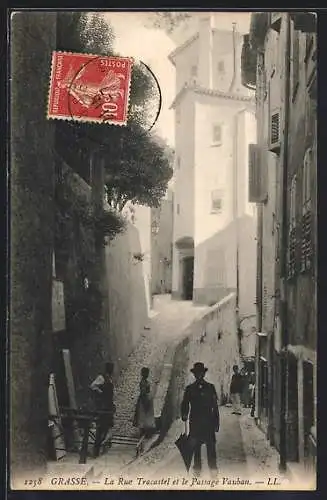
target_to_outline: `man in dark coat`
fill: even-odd
[[[93,392],[94,390],[95,397],[96,409],[104,412],[108,412],[100,416],[97,423],[94,451],[94,456],[97,457],[99,456],[101,444],[103,444],[108,437],[107,445],[111,447],[111,436],[113,424],[113,417],[115,410],[115,406],[113,401],[114,395],[114,388],[112,379],[114,368],[113,363],[109,362],[105,364],[104,373],[99,375],[92,383],[90,387]]]
[[[194,471],[196,475],[200,474],[202,466],[201,461],[201,445],[206,443],[208,464],[211,471],[215,473],[217,470],[216,439],[215,432],[219,432],[219,426],[220,422],[219,415],[217,394],[214,385],[204,380],[207,369],[202,362],[196,362],[191,370],[195,378],[195,382],[187,386],[185,390],[181,406],[181,412],[182,420],[186,422],[189,415],[190,431],[190,437],[194,439],[195,443],[194,460]]]
[[[243,377],[239,371],[238,365],[233,365],[233,373],[230,386],[230,395],[232,403],[233,409],[233,414],[242,415],[241,408],[241,395],[243,390],[244,384]]]

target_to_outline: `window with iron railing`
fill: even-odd
[[[304,272],[312,268],[312,256],[313,252],[312,243],[312,210],[311,187],[312,150],[311,147],[306,152],[303,164],[302,193],[302,212],[301,235],[301,271]]]
[[[291,182],[290,197],[290,212],[289,227],[288,250],[288,278],[294,277],[296,273],[296,266],[297,262],[296,255],[297,241],[296,243],[297,237],[296,212],[296,193],[297,179],[296,175],[294,175]]]

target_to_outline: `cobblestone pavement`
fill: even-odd
[[[258,480],[257,488],[262,487],[262,480],[266,481],[268,477],[279,477],[278,468],[278,454],[270,445],[266,439],[264,434],[256,425],[254,419],[250,417],[250,409],[243,409],[242,416],[233,415],[230,407],[220,406],[221,427],[217,437],[217,452],[219,472],[219,477],[240,478]],[[172,425],[165,439],[155,448],[151,450],[134,463],[124,469],[124,473],[132,476],[141,474],[145,477],[159,477],[165,475],[186,475],[186,470],[180,455],[174,443],[184,429],[184,424],[178,419]],[[217,356],[216,347],[208,342],[200,344],[196,335],[191,337],[190,347],[189,368],[197,358],[203,361],[209,368],[207,380],[217,385],[219,379],[219,373],[217,363],[222,362],[222,358]],[[206,463],[206,451],[204,446],[202,452],[204,477],[208,475]]]
[[[224,407],[220,407],[221,427],[220,432],[216,434],[217,440],[217,460],[220,473],[230,476],[240,474],[244,476],[247,472],[247,463],[239,421],[239,417],[231,414],[231,409]],[[144,456],[135,466],[139,472],[146,474],[164,475],[185,475],[185,468],[180,455],[174,443],[177,438],[184,429],[184,424],[178,419],[172,426],[167,436],[162,443]],[[205,445],[202,450],[203,473],[207,475],[206,452]]]
[[[136,432],[131,423],[138,393],[139,374],[141,366],[146,365],[151,369],[152,383],[155,388],[159,380],[168,346],[181,335],[193,320],[203,315],[205,308],[196,308],[189,302],[173,302],[167,295],[156,299],[155,308],[158,314],[149,321],[149,330],[145,330],[140,342],[130,357],[128,368],[121,374],[116,387],[116,398],[117,412],[115,430],[116,434],[132,435]],[[217,453],[220,482],[215,487],[222,488],[238,487],[230,484],[222,485],[223,479],[234,481],[251,480],[254,485],[253,489],[265,489],[268,477],[281,477],[278,473],[278,456],[276,451],[271,448],[264,435],[249,414],[250,410],[244,408],[242,416],[233,415],[230,407],[220,406],[221,426],[217,436]],[[147,452],[136,460],[130,463],[133,458],[133,450],[124,450],[114,447],[99,460],[103,462],[96,469],[103,472],[108,471],[128,477],[160,478],[169,476],[180,477],[187,477],[192,481],[192,469],[187,473],[180,455],[174,443],[184,429],[184,425],[180,419],[173,422],[166,437],[159,445]],[[213,356],[217,360],[215,352],[207,346],[198,343],[196,337],[192,342],[192,355],[189,361],[192,365],[196,357],[213,367]],[[206,460],[206,451],[204,446],[202,451],[203,469],[203,478],[209,478]],[[212,369],[212,382],[217,383],[215,373]]]
[[[278,474],[279,455],[276,449],[270,446],[264,433],[258,427],[255,422],[255,419],[250,417],[250,410],[243,410],[243,413],[239,420],[242,435],[243,443],[247,458],[248,468],[251,474],[259,476],[265,474],[272,476]]]
[[[286,488],[288,483],[287,478],[281,478],[278,469],[278,455],[275,449],[270,446],[263,433],[256,425],[253,418],[251,418],[248,409],[243,409],[242,416],[233,415],[230,407],[220,407],[221,426],[217,437],[218,477],[221,481],[226,478],[226,486],[234,486],[227,483],[228,480],[235,481],[250,480],[254,489],[261,489],[267,486],[268,478],[272,483],[276,476]],[[178,419],[172,426],[163,442],[130,466],[124,469],[124,474],[155,478],[167,476],[192,478],[192,467],[188,475],[178,450],[175,446],[174,442],[183,430],[185,425]],[[209,473],[206,462],[206,451],[204,446],[202,450],[203,471],[202,478],[209,478]]]
[[[133,427],[132,422],[139,388],[140,370],[142,366],[148,366],[150,369],[150,378],[153,394],[155,394],[162,370],[166,351],[171,342],[182,335],[187,326],[207,309],[206,307],[196,307],[189,301],[172,301],[169,295],[163,295],[154,297],[154,310],[157,314],[148,321],[147,327],[142,333],[140,340],[135,349],[129,357],[127,368],[122,371],[115,388],[115,402],[117,409],[115,420],[114,434],[129,436],[133,436],[137,434],[137,430]]]

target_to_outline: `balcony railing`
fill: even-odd
[[[296,227],[292,227],[290,230],[289,235],[289,240],[288,261],[288,277],[289,279],[295,276],[296,272],[296,249],[297,245],[296,238]]]
[[[301,271],[303,272],[310,269],[312,265],[312,256],[313,252],[312,243],[312,214],[311,210],[306,210],[302,217],[302,223],[301,254]]]

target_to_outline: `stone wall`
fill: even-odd
[[[62,374],[62,348],[70,349],[77,401],[79,406],[93,406],[93,400],[89,388],[90,383],[103,367],[104,362],[111,360],[115,362],[115,375],[118,376],[120,371],[126,364],[128,356],[134,347],[148,317],[148,303],[146,291],[149,279],[145,263],[134,258],[133,255],[142,254],[145,244],[143,240],[149,228],[149,224],[139,228],[127,221],[125,232],[116,236],[105,248],[94,249],[92,231],[80,220],[71,229],[65,261],[65,271],[62,276],[65,290],[66,330],[53,335],[56,352],[56,370],[58,397],[62,405],[68,404],[67,399],[66,381]],[[69,184],[74,198],[83,199],[86,208],[91,200],[91,188],[82,178],[62,161],[61,168],[66,175],[65,182]],[[94,297],[92,301],[86,299],[88,294],[83,288],[83,276],[87,276],[90,281],[90,289],[93,281],[97,282],[97,276],[94,269],[96,259],[101,270],[103,283],[102,292]],[[105,320],[104,327],[99,329],[99,320],[102,315],[98,306],[102,296],[102,309]],[[94,300],[98,305],[94,311]],[[57,273],[62,267],[57,265]],[[58,264],[60,259],[56,258]]]
[[[109,318],[111,342],[111,347],[112,351],[111,356],[116,365],[118,370],[126,366],[128,356],[135,346],[138,339],[146,324],[148,318],[143,263],[134,258],[135,254],[142,253],[139,230],[132,224],[128,223],[126,231],[115,238],[106,249],[106,260],[109,301]]]
[[[239,304],[241,317],[255,315],[256,265],[256,244],[255,240],[256,228],[256,219],[248,215],[242,215],[237,221],[233,221],[225,227],[200,244],[195,249],[194,288],[193,297],[194,303],[211,305],[221,300],[230,293],[236,290],[236,271],[237,267],[236,254],[238,243],[239,255]]]
[[[236,330],[235,305],[235,296],[233,292],[213,307],[201,319],[194,322],[185,333],[185,337],[176,347],[171,378],[162,415],[163,432],[167,431],[172,421],[180,416],[180,406],[186,385],[194,381],[190,370],[195,362],[200,361],[204,363],[208,369],[206,380],[214,384],[216,388],[220,404],[225,404],[229,392],[229,388],[232,372],[232,365],[240,363]]]
[[[232,365],[239,363],[238,340],[236,332],[235,301],[235,294],[230,294],[213,307],[210,312],[206,314],[203,321],[202,330],[195,333],[190,341],[189,356],[189,369],[193,366],[194,362],[199,361],[204,362],[208,369],[207,375],[206,379],[215,385],[219,399],[222,405],[229,393],[229,386],[232,373]],[[188,375],[187,384],[194,380],[192,374],[188,371]]]
[[[11,35],[11,69],[12,73],[11,90],[11,236],[11,295],[10,328],[11,431],[10,450],[12,487],[17,487],[16,481],[23,472],[27,474],[44,468],[46,460],[46,442],[48,426],[48,379],[51,355],[50,348],[51,329],[52,256],[54,217],[53,199],[54,185],[54,162],[53,157],[54,123],[46,119],[47,100],[52,51],[55,47],[56,37],[56,14],[41,12],[19,12],[11,15],[12,30]]]

